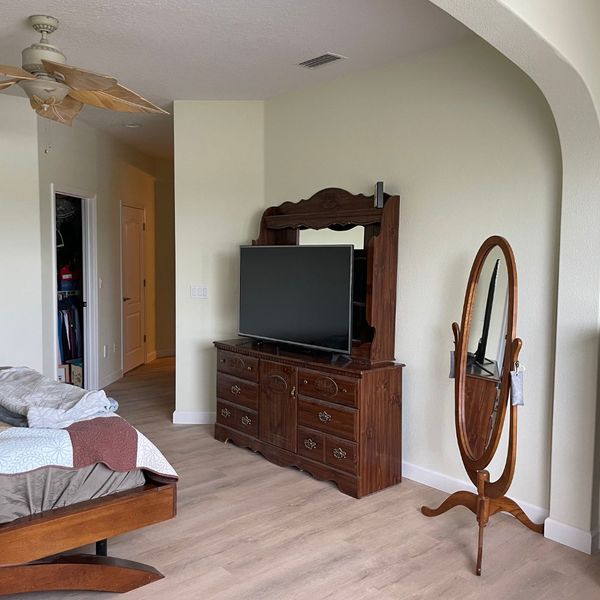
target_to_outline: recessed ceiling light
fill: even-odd
[[[142,126],[138,123],[134,122],[129,122],[131,123],[126,123],[125,122],[124,127],[129,128],[139,128]]]

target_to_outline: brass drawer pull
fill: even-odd
[[[235,395],[239,395],[240,394],[242,390],[241,389],[238,385],[234,385],[232,386],[231,387],[231,393]]]
[[[340,460],[345,459],[347,455],[345,451],[341,448],[334,448],[332,452],[335,458]]]
[[[303,382],[303,384],[306,384],[304,385],[308,384],[308,380],[304,379]]]
[[[221,415],[226,418],[228,418],[231,416],[231,412],[226,408],[222,408],[221,411]]]
[[[241,419],[241,423],[246,426],[248,426],[252,424],[252,421],[248,416],[244,415]]]
[[[296,395],[296,388],[297,387],[293,386],[290,394],[293,399]]]
[[[317,443],[313,440],[310,438],[306,438],[304,441],[304,445],[307,449],[312,450],[313,450],[317,447]]]
[[[247,366],[247,370],[250,371],[252,371],[252,367],[251,366]]]
[[[326,412],[325,411],[321,411],[318,416],[320,421],[325,423],[332,420],[332,416]]]
[[[225,363],[226,361],[226,359],[225,358],[221,358],[220,361],[220,363]]]

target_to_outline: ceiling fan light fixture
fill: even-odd
[[[29,98],[33,101],[37,103],[52,105],[61,103],[70,91],[69,86],[49,78],[39,77],[33,80],[28,80],[17,82],[24,90]]]
[[[106,110],[133,113],[169,114],[165,110],[155,105],[135,92],[120,84],[115,78],[65,64],[67,59],[60,49],[49,43],[48,36],[58,28],[59,20],[49,15],[31,15],[28,23],[41,35],[41,39],[23,50],[22,55],[23,68],[0,64],[0,92],[16,85],[20,85],[30,99],[31,106],[39,116],[70,126],[85,105],[89,105]],[[142,126],[134,121],[124,125],[135,128]]]

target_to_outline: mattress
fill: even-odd
[[[15,519],[101,497],[145,485],[145,476],[141,468],[123,472],[115,472],[100,462],[83,468],[69,468],[50,466],[25,473],[6,475],[0,475],[0,524],[9,522]]]

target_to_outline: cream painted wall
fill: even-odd
[[[41,320],[41,305],[42,301],[40,277],[41,270],[39,233],[40,221],[38,194],[37,118],[26,99],[3,95],[0,100],[0,163],[2,167],[0,181],[0,275],[2,282],[2,292],[0,296],[0,365],[26,365],[36,369],[42,369]]]
[[[397,359],[407,363],[404,384],[404,461],[450,476],[465,479],[454,435],[453,383],[447,379],[448,352],[452,349],[451,321],[460,320],[463,297],[471,263],[480,244],[491,234],[504,235],[512,244],[518,264],[520,284],[519,334],[524,340],[522,359],[528,368],[526,406],[520,411],[519,460],[511,494],[538,507],[548,507],[551,411],[561,169],[558,139],[552,116],[542,94],[523,73],[484,42],[475,39],[450,48],[307,90],[274,98],[266,102],[266,204],[307,197],[324,186],[342,186],[356,193],[370,193],[375,180],[385,180],[386,192],[401,194],[397,332]],[[498,474],[498,460],[492,470]]]
[[[600,113],[600,71],[598,67],[598,57],[600,53],[600,39],[598,35],[598,26],[600,22],[600,3],[596,0],[579,0],[575,3],[571,0],[501,0],[503,4],[515,12],[552,44],[579,70],[585,79],[595,100],[598,112]]]
[[[562,270],[559,288],[559,315],[558,342],[556,364],[563,366],[555,384],[556,401],[553,435],[557,447],[571,447],[569,454],[557,454],[552,469],[553,504],[551,517],[558,522],[571,523],[586,532],[591,531],[593,549],[600,552],[600,402],[598,370],[598,349],[600,326],[598,311],[598,273],[596,266],[600,253],[598,241],[598,198],[586,193],[580,180],[573,184],[585,199],[587,206],[580,203],[574,215],[569,202],[564,203],[563,213]],[[584,80],[595,105],[596,121],[600,118],[600,38],[597,33],[600,22],[600,2],[596,0],[580,0],[575,4],[569,0],[503,0],[504,4],[517,14],[575,68]],[[597,147],[595,153],[584,152],[594,163],[594,179],[589,185],[598,195],[600,187],[600,158]],[[569,90],[563,99],[576,114],[587,132],[599,130],[597,121],[592,128],[585,125],[582,112],[572,101]],[[571,247],[579,244],[585,239],[586,262],[593,270],[591,275],[578,267],[581,249]],[[575,150],[574,160],[578,160],[585,145],[581,139],[575,139],[572,146]],[[556,95],[567,92],[564,88],[551,96],[555,101],[554,111],[559,111]],[[573,345],[566,343],[564,331],[576,338]],[[574,412],[572,395],[576,391],[579,405]],[[568,138],[573,137],[574,126],[569,125]],[[573,439],[578,439],[578,449],[573,448]],[[596,240],[593,248],[589,241],[590,235]],[[569,494],[569,488],[578,490],[579,494]],[[585,302],[583,298],[581,282],[585,285]],[[572,345],[581,353],[572,352]],[[585,310],[585,303],[593,309]],[[558,355],[562,347],[564,356]],[[577,273],[575,282],[572,273]]]
[[[235,336],[238,324],[239,268],[239,245],[250,242],[257,234],[260,214],[264,208],[264,104],[260,102],[208,102],[176,101],[174,105],[175,173],[176,281],[176,343],[177,365],[176,385],[177,409],[174,415],[174,422],[210,422],[214,421],[216,358],[211,341]],[[208,299],[200,300],[189,297],[191,284],[208,285]]]
[[[71,127],[39,119],[39,194],[41,213],[41,223],[44,373],[52,377],[55,373],[53,346],[55,321],[52,303],[53,286],[52,251],[52,212],[51,183],[56,190],[95,196],[97,205],[97,252],[98,278],[102,280],[102,286],[98,291],[99,336],[98,341],[99,379],[100,386],[104,386],[121,376],[121,323],[120,206],[126,204],[144,209],[146,216],[146,242],[145,247],[147,290],[146,322],[147,332],[147,354],[153,359],[156,351],[156,315],[154,258],[155,190],[154,161],[131,148],[80,122]],[[103,357],[103,345],[108,349],[107,358]]]
[[[156,348],[158,357],[175,355],[175,239],[174,174],[172,161],[159,160],[157,164],[156,177],[156,304]]]
[[[600,6],[596,0],[584,0],[574,3],[564,0],[480,0],[470,3],[459,0],[431,0],[502,52],[533,79],[548,100],[556,122],[561,144],[563,175],[556,337],[550,502],[550,516],[545,523],[545,536],[586,552],[600,549],[600,446],[599,357],[600,305],[598,301],[600,286],[600,272],[597,267],[600,260],[600,151],[600,40],[597,35]]]

